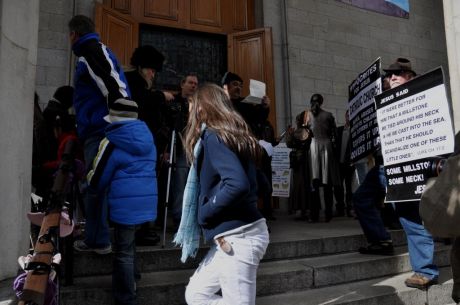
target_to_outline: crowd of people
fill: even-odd
[[[43,131],[34,135],[33,183],[38,193],[43,195],[49,189],[53,171],[58,168],[65,141],[79,141],[82,150],[75,156],[84,162],[87,175],[82,189],[85,223],[84,238],[73,243],[75,251],[91,251],[100,254],[114,253],[113,272],[113,295],[115,304],[136,304],[136,282],[140,276],[135,267],[136,246],[155,245],[161,242],[154,223],[164,225],[164,203],[168,203],[178,243],[183,247],[183,259],[195,255],[201,231],[212,247],[188,283],[185,297],[188,304],[224,303],[233,304],[254,304],[257,268],[268,246],[269,237],[266,219],[274,219],[271,207],[271,172],[270,161],[276,141],[273,128],[269,122],[270,100],[266,95],[258,105],[244,103],[242,95],[243,78],[227,71],[220,84],[200,84],[197,75],[185,72],[175,95],[155,88],[155,77],[162,69],[166,57],[151,45],[140,46],[133,52],[130,63],[133,69],[125,72],[111,50],[101,42],[91,19],[77,14],[68,23],[72,50],[77,58],[73,86],[59,87],[40,118],[40,110],[36,110],[37,123],[33,129]],[[378,149],[369,157],[371,168],[359,181],[359,187],[352,193],[352,179],[359,165],[350,162],[350,125],[347,111],[344,125],[337,128],[334,116],[322,108],[325,101],[321,93],[311,95],[309,107],[296,116],[296,126],[287,130],[286,143],[292,150],[290,159],[293,175],[289,212],[300,214],[296,219],[315,223],[322,219],[328,223],[336,216],[357,217],[369,245],[358,250],[362,254],[393,255],[391,236],[386,227],[383,202],[387,188],[381,153]],[[413,276],[405,280],[406,286],[424,289],[437,282],[438,270],[433,260],[434,250],[433,237],[424,228],[418,212],[418,202],[389,205],[390,209],[406,233]],[[385,70],[383,80],[391,89],[416,77],[409,60],[400,57]],[[114,230],[113,241],[109,233],[109,219]],[[74,117],[68,113],[72,105],[75,111]],[[50,145],[42,146],[46,138]],[[320,210],[324,210],[324,217],[320,217]]]

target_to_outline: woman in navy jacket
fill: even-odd
[[[213,84],[206,84],[196,92],[190,103],[190,111],[185,142],[185,147],[189,161],[193,163],[197,170],[200,183],[198,206],[198,222],[202,229],[206,240],[213,244],[209,252],[191,278],[186,290],[186,300],[188,304],[208,304],[222,301],[226,304],[255,304],[256,282],[256,274],[259,263],[264,254],[269,242],[268,232],[265,220],[256,208],[257,198],[256,167],[255,163],[260,151],[259,145],[244,120],[234,109],[229,98],[223,89]],[[202,145],[201,153],[195,159],[193,151],[199,137]],[[221,289],[222,296],[216,294]],[[204,131],[202,125],[206,124]]]

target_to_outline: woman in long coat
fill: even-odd
[[[289,148],[293,148],[290,154],[290,166],[292,169],[292,183],[291,194],[289,198],[289,213],[295,213],[300,209],[301,215],[295,220],[310,220],[307,216],[307,211],[310,207],[311,186],[309,152],[312,134],[309,123],[311,114],[307,109],[296,116],[296,129],[290,127],[286,135],[286,144]]]

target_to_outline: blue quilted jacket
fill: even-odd
[[[157,190],[157,182],[155,169],[156,163],[156,150],[152,135],[144,122],[138,120],[112,123],[105,129],[106,137],[102,141],[92,169],[87,176],[91,187],[97,188],[99,192],[107,192],[107,196],[109,207],[110,219],[116,223],[128,225],[135,225],[156,219],[158,195]]]

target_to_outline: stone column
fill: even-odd
[[[35,74],[37,58],[37,49],[39,14],[39,1],[22,0],[10,1],[0,1],[0,144],[0,203],[1,207],[0,218],[1,245],[0,250],[0,280],[15,276],[18,268],[17,261],[18,256],[27,254],[28,245],[29,225],[26,219],[26,212],[30,207],[31,177],[33,114],[33,104],[35,84]]]
[[[444,12],[444,16],[446,39],[450,80],[450,84],[455,130],[457,133],[460,129],[460,52],[460,2],[457,0],[443,0]]]

